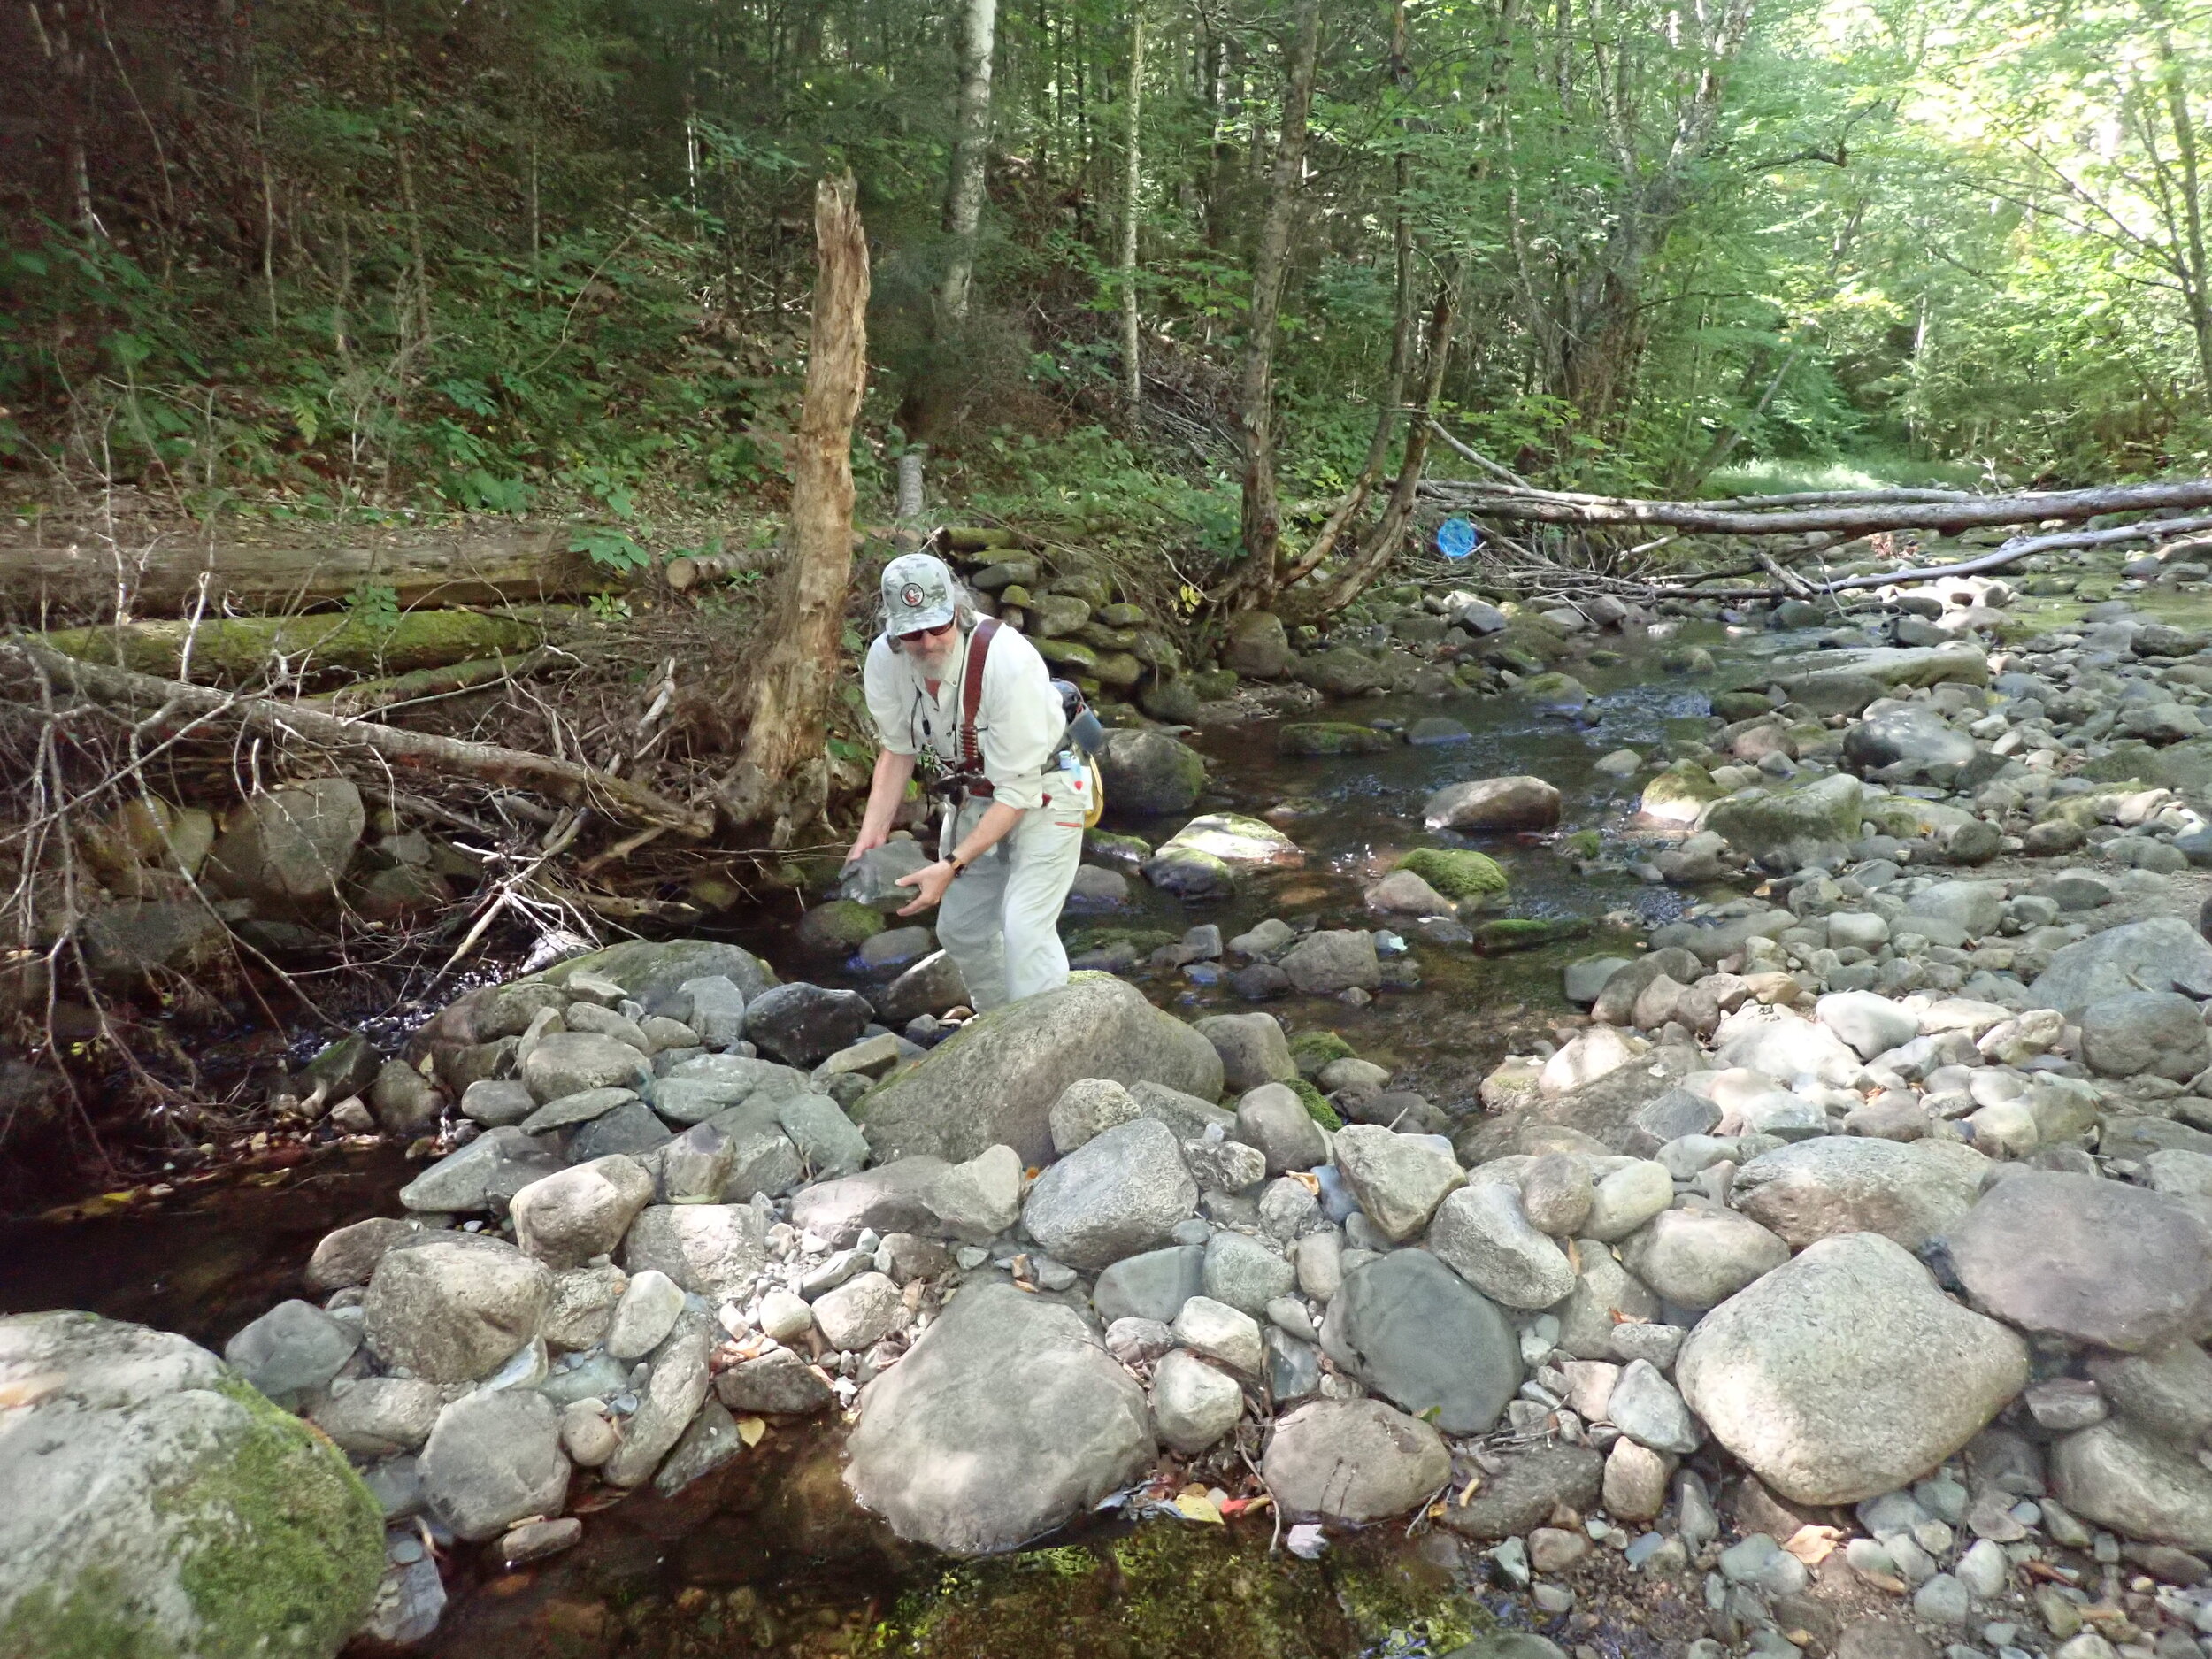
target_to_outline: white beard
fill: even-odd
[[[953,659],[956,640],[949,636],[943,645],[933,650],[921,653],[910,653],[910,659],[917,672],[928,682],[941,682],[944,678]]]

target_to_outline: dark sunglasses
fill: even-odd
[[[898,634],[895,636],[901,643],[913,642],[941,636],[956,626],[953,620],[936,626]]]

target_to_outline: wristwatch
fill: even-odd
[[[945,861],[951,865],[954,879],[968,866],[956,853],[948,856]]]

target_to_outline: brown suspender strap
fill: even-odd
[[[983,678],[989,644],[1001,624],[995,618],[986,618],[978,621],[968,648],[962,693],[959,742],[960,771],[979,780],[969,786],[972,793],[987,795],[992,792],[988,781],[980,780],[981,762],[976,724],[982,699]]]

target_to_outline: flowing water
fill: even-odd
[[[1608,1612],[1602,1594],[1548,1622],[1522,1598],[1477,1587],[1440,1538],[1408,1544],[1385,1528],[1310,1563],[1277,1550],[1265,1517],[1217,1528],[1102,1522],[1010,1561],[960,1569],[899,1545],[843,1501],[833,1433],[787,1431],[671,1500],[645,1492],[593,1516],[579,1548],[539,1566],[503,1574],[459,1550],[447,1575],[453,1603],[423,1653],[464,1659],[555,1655],[907,1652],[975,1659],[1002,1654],[1231,1658],[1442,1653],[1488,1618],[1528,1625],[1604,1656],[1653,1655],[1671,1618],[1644,1594]],[[1643,884],[1620,864],[1639,786],[1595,771],[1598,757],[1625,746],[1647,754],[1701,729],[1705,688],[1658,672],[1656,647],[1637,646],[1613,666],[1568,664],[1595,699],[1578,720],[1544,713],[1513,697],[1363,701],[1324,711],[1331,719],[1411,723],[1441,714],[1469,728],[1467,741],[1322,760],[1280,757],[1271,719],[1194,737],[1214,764],[1207,810],[1267,813],[1306,850],[1304,867],[1257,872],[1231,902],[1189,908],[1134,882],[1134,910],[1068,920],[1178,934],[1198,921],[1219,921],[1225,938],[1267,915],[1318,916],[1325,925],[1371,926],[1361,888],[1426,835],[1419,810],[1429,792],[1461,779],[1530,772],[1563,791],[1564,831],[1597,830],[1605,848],[1594,868],[1544,837],[1479,840],[1512,879],[1504,915],[1587,918],[1588,936],[1535,952],[1486,958],[1415,941],[1421,987],[1382,992],[1369,1007],[1296,999],[1271,1004],[1296,1031],[1325,1025],[1448,1109],[1463,1108],[1497,1056],[1570,1011],[1559,991],[1559,964],[1628,941],[1682,908],[1684,895]],[[79,1307],[181,1332],[212,1347],[295,1287],[312,1244],[334,1226],[392,1210],[411,1166],[392,1150],[331,1152],[289,1169],[248,1171],[178,1190],[153,1210],[88,1219],[0,1223],[0,1310]],[[788,913],[741,917],[731,932],[792,974],[841,983],[841,971],[797,954]],[[1162,969],[1139,974],[1150,994],[1186,1015],[1249,1008],[1226,990]],[[1786,635],[1762,635],[1730,648],[1737,657],[1803,645]],[[1157,841],[1180,825],[1173,820],[1118,826]],[[1688,624],[1685,640],[1723,644],[1717,626]]]

